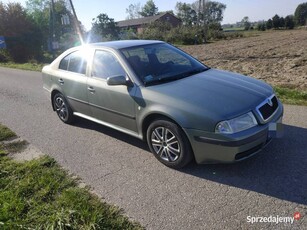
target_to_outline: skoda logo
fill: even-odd
[[[269,98],[268,98],[267,102],[272,108],[273,104],[273,103],[271,99]]]

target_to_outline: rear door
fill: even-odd
[[[102,121],[130,132],[136,133],[137,131],[135,112],[135,108],[136,104],[133,98],[137,87],[133,84],[133,86],[120,85],[116,86],[108,86],[106,78],[119,75],[128,77],[126,73],[115,53],[105,50],[96,50],[94,55],[92,67],[91,75],[88,79],[88,97],[93,116]]]
[[[87,60],[86,56],[83,51],[79,50],[71,53],[66,56],[60,61],[58,74],[56,79],[54,79],[61,88],[64,95],[68,101],[74,112],[82,113],[87,115],[91,115],[91,112],[88,106],[87,87],[87,74],[86,76],[87,68]]]

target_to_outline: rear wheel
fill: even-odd
[[[53,98],[53,102],[54,108],[57,114],[61,121],[68,124],[73,122],[73,118],[74,119],[72,110],[64,97],[61,93],[56,93]]]
[[[167,166],[176,169],[181,168],[188,164],[192,159],[192,152],[189,141],[184,133],[179,126],[172,122],[167,120],[162,119],[153,121],[149,126],[147,132],[147,142],[149,147],[151,151],[158,160]]]

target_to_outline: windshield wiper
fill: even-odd
[[[197,68],[199,69],[190,70],[192,71],[185,72],[181,74],[178,75],[181,77],[186,77],[190,76],[206,71],[210,69],[211,68]]]
[[[208,70],[211,68],[199,68],[189,71],[185,72],[171,76],[166,75],[166,76],[161,77],[152,79],[152,80],[144,82],[145,86],[153,85],[157,84],[164,83],[177,80],[191,76]]]

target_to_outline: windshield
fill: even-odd
[[[202,64],[198,61],[193,58],[182,51],[168,44],[164,43],[158,43],[160,44],[155,44],[133,47],[122,49],[121,50],[130,65],[134,71],[144,84],[146,86],[155,84],[159,84],[180,79],[191,76],[197,73],[203,72],[209,68]]]

